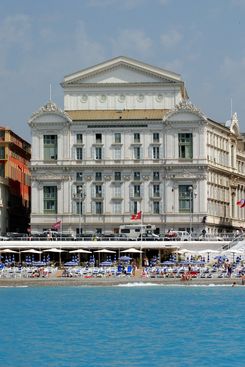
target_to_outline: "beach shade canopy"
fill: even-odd
[[[142,252],[144,251],[140,250],[134,248],[131,248],[121,251],[121,253],[144,253]]]
[[[21,253],[27,253],[40,254],[43,252],[38,250],[32,249],[29,249],[21,251]]]
[[[210,249],[204,249],[206,250],[201,250],[197,252],[200,254],[213,254],[211,253],[215,254],[216,253],[217,254],[221,251]]]
[[[186,249],[183,249],[176,251],[178,254],[192,253],[193,251]]]
[[[103,249],[94,251],[96,253],[116,253],[116,251],[106,249]]]
[[[238,254],[242,254],[245,252],[242,250],[236,249],[238,250],[234,249],[231,248],[227,250],[226,249],[225,253]]]
[[[82,249],[78,249],[76,250],[72,250],[68,252],[70,253],[91,253],[93,252],[88,250]]]
[[[49,252],[58,253],[67,252],[64,250],[55,248],[52,248],[48,249],[42,251],[44,252]]]
[[[19,252],[9,249],[2,249],[4,250],[0,250],[1,253],[17,253]]]

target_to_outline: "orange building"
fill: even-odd
[[[8,128],[0,127],[0,227],[1,234],[5,234],[7,232],[26,232],[29,226],[30,216],[30,195],[31,191],[30,186],[30,177],[29,164],[31,156],[31,145]]]

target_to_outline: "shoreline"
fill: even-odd
[[[131,277],[122,277],[116,278],[112,277],[102,278],[55,278],[51,277],[49,278],[39,278],[17,279],[0,279],[0,287],[44,287],[48,286],[52,287],[73,286],[82,286],[86,287],[95,286],[117,286],[130,284],[131,285],[148,285],[165,285],[172,286],[170,285],[189,286],[193,285],[200,286],[204,286],[215,285],[224,286],[231,285],[242,286],[242,278],[193,278],[187,281],[184,281],[179,278],[153,278]]]

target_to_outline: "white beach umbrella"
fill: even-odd
[[[121,253],[144,253],[142,252],[144,251],[140,250],[134,248],[131,248],[121,251]]]
[[[186,249],[182,249],[177,251],[175,251],[179,254],[192,253],[193,253],[193,251]]]
[[[207,249],[198,251],[199,253],[200,254],[206,254],[211,253],[215,254],[220,253],[220,251],[211,249]]]
[[[116,251],[105,249],[100,249],[102,250],[97,250],[93,252],[100,253],[116,253]]]
[[[1,253],[18,253],[18,251],[16,251],[9,249],[2,249],[4,250],[0,250]]]
[[[82,249],[77,249],[75,250],[69,251],[69,253],[91,253],[93,252],[88,250]]]
[[[42,252],[43,251],[39,251],[35,249],[29,249],[21,251],[21,253],[26,253],[41,254]]]
[[[42,251],[44,252],[49,252],[58,253],[67,252],[64,250],[55,248],[52,248],[48,249]]]

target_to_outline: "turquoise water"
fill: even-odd
[[[1,299],[0,308],[1,313],[0,366],[5,367],[33,367],[73,367],[82,366],[91,367],[110,366],[144,367],[157,366],[161,367],[210,366],[245,366],[245,287],[170,287],[158,286],[118,287],[65,287],[21,288],[0,288]]]

